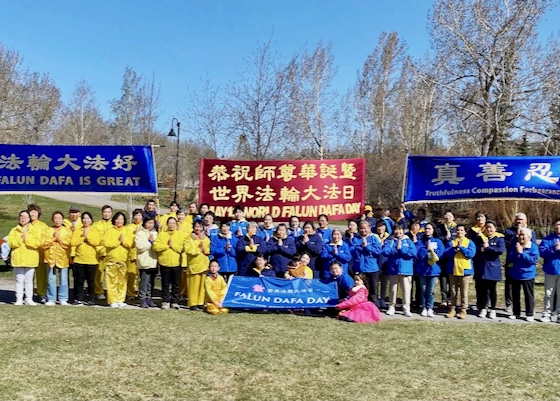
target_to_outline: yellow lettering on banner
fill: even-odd
[[[210,206],[210,211],[211,211],[217,216],[228,217],[232,217],[233,215],[233,207],[215,206]]]
[[[225,165],[214,165],[208,175],[213,181],[217,181],[219,182],[225,180],[226,180],[231,176],[227,173],[227,169]]]
[[[274,219],[279,218],[281,214],[282,208],[278,206],[273,206],[271,211],[270,213]]]
[[[256,191],[255,192],[256,196],[257,194],[256,201],[258,201],[269,202],[274,200],[274,196],[276,196],[276,194],[273,189],[268,183],[264,188],[259,186],[258,186]]]
[[[0,176],[0,185],[31,185],[35,184],[35,177],[33,176]]]
[[[356,167],[355,169],[354,163],[347,163],[343,162],[341,166],[341,170],[342,174],[338,177],[341,179],[347,179],[356,180],[356,178],[354,175],[355,171],[356,173]]]
[[[293,179],[297,178],[297,176],[293,174],[296,168],[296,166],[292,164],[284,164],[279,167],[279,173],[277,176],[278,179],[282,179],[285,182],[289,182]]]
[[[360,213],[362,209],[361,202],[356,202],[352,203],[347,203],[344,205],[346,214],[358,214]]]
[[[244,209],[244,213],[246,218],[261,218],[268,214],[270,209],[268,206],[256,206],[254,207],[245,207]]]
[[[338,199],[340,194],[342,193],[342,192],[337,185],[333,183],[331,186],[325,185],[324,184],[324,188],[323,193],[325,194],[323,198],[328,199]]]
[[[316,170],[316,164],[312,163],[308,164],[304,163],[301,167],[299,175],[301,177],[308,180],[313,178],[317,176],[318,174]]]
[[[301,196],[301,201],[304,201],[310,198],[311,197],[315,199],[316,200],[321,200],[321,197],[320,197],[314,194],[318,191],[318,190],[311,185],[309,185],[309,187],[305,189],[304,190],[305,195],[302,197]]]
[[[254,198],[254,195],[249,194],[249,186],[247,185],[239,185],[237,186],[236,187],[236,192],[233,196],[232,194],[232,199],[237,203],[244,203],[249,199]]]
[[[111,177],[99,176],[96,181],[97,185],[104,186],[138,186],[140,182],[140,177]]]
[[[235,181],[245,180],[248,181],[252,181],[253,177],[249,176],[250,170],[250,166],[246,166],[234,165],[231,176]]]
[[[275,174],[276,166],[265,166],[259,165],[255,170],[255,180],[264,179],[268,181],[271,181],[273,177],[274,178],[275,178]]]
[[[283,202],[283,203],[288,202],[298,202],[300,199],[300,191],[298,190],[294,187],[289,188],[285,186],[281,188],[279,200]]]
[[[63,176],[40,176],[40,185],[56,185],[60,186],[65,185],[73,185],[73,181],[71,177]]]
[[[354,199],[355,193],[355,189],[354,185],[344,185],[342,191],[343,199]]]
[[[336,176],[337,172],[337,166],[332,164],[330,165],[325,164],[327,163],[321,163],[320,166],[320,178],[325,178],[329,177],[334,179],[339,178]]]
[[[212,187],[212,188],[209,192],[212,196],[213,197],[213,201],[228,200],[230,199],[230,196],[228,195],[231,191],[232,190],[225,186],[215,186],[217,187]]]

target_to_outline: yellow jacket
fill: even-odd
[[[130,230],[125,227],[118,228],[115,225],[106,231],[102,240],[102,244],[105,248],[107,258],[126,263],[128,259],[128,254],[130,249],[134,243],[134,236]],[[123,240],[122,245],[119,239],[122,234]]]
[[[227,289],[227,285],[224,279],[221,275],[217,274],[215,278],[210,275],[205,277],[205,297],[206,303],[210,303],[215,304],[218,302],[223,302],[226,294]]]
[[[138,223],[131,223],[126,226],[126,228],[130,230],[132,233],[134,238],[135,238],[136,234],[142,227],[142,222]],[[133,246],[130,250],[129,255],[129,261],[136,261],[137,259],[137,251],[135,242]]]
[[[177,219],[176,213],[170,212],[169,213],[158,216],[158,221],[160,225],[160,231],[166,231],[168,230],[167,225],[167,219],[170,217],[175,217],[173,218]]]
[[[45,262],[49,267],[68,268],[69,264],[68,250],[70,246],[72,236],[72,232],[69,228],[62,226],[58,228],[50,227],[47,230],[43,230],[43,238],[44,258]],[[58,233],[58,241],[54,241],[55,233]]]
[[[109,228],[113,227],[112,221],[109,219],[110,220],[105,220],[101,219],[96,221],[92,224],[92,229],[94,229],[98,232],[101,239],[103,239],[105,233]],[[106,256],[106,253],[105,248],[103,245],[103,240],[100,245],[96,247],[98,259],[100,259]]]
[[[71,244],[75,249],[76,254],[74,258],[74,262],[82,264],[94,265],[98,264],[97,252],[96,248],[100,246],[101,242],[101,237],[98,231],[91,227],[88,232],[87,238],[84,238],[84,228],[76,229],[72,235]]]
[[[210,253],[210,241],[208,237],[204,235],[202,238],[198,238],[193,232],[185,241],[185,251],[187,255],[187,265],[189,274],[196,274],[204,272],[208,270],[209,260],[208,256]],[[202,249],[200,248],[202,243]]]
[[[41,240],[44,236],[43,232],[44,230],[48,230],[50,228],[48,224],[39,220],[34,221],[36,222],[31,222],[31,225],[39,230]]]
[[[71,229],[70,230],[72,234],[75,230],[83,227],[83,225],[80,217],[73,223],[67,218],[63,220],[63,225],[69,229]],[[67,249],[68,255],[70,258],[75,256],[75,247],[70,247]]]
[[[183,233],[175,229],[173,232],[165,231],[159,233],[152,246],[153,250],[158,253],[158,261],[160,265],[167,267],[178,267],[181,263],[181,255],[184,251],[185,237]],[[172,248],[169,247],[169,240],[172,239]]]
[[[11,263],[13,267],[25,267],[34,268],[38,266],[39,262],[39,249],[41,245],[41,238],[40,231],[35,227],[30,224],[27,224],[28,229],[25,235],[25,241],[22,237],[23,233],[23,227],[19,225],[13,228],[8,235],[8,244],[11,249]]]

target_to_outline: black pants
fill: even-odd
[[[444,302],[448,303],[450,299],[450,295],[449,297],[450,291],[449,280],[448,273],[442,271],[440,274],[439,278],[441,297],[441,301]]]
[[[477,303],[477,307],[479,310],[488,308],[487,307],[490,303],[490,309],[496,309],[497,295],[496,289],[497,281],[490,280],[486,280],[481,278],[477,278],[475,283],[476,289]]]
[[[88,300],[93,302],[95,298],[94,291],[94,283],[97,265],[93,265],[76,263],[75,262],[73,271],[74,277],[74,299],[78,301],[84,302],[84,284],[87,280],[88,294]]]
[[[413,277],[412,284],[413,288],[410,295],[414,294],[414,300],[411,302],[414,307],[418,307],[422,306],[422,287],[420,283],[420,279],[418,275],[414,274]]]
[[[160,273],[161,273],[162,289],[162,298],[163,302],[170,303],[179,303],[179,289],[181,273],[181,269],[179,266],[175,267],[171,267],[161,266]],[[171,293],[168,291],[171,286]]]
[[[506,267],[505,272],[505,282],[504,291],[505,303],[507,308],[511,307],[513,303],[512,288],[512,280],[508,273],[508,269]]]
[[[368,283],[368,288],[369,294],[371,301],[377,305],[378,305],[378,295],[377,290],[379,282],[379,271],[375,272],[372,272],[364,273],[367,279]]]
[[[526,316],[533,316],[534,312],[534,279],[526,280],[512,280],[513,311],[513,315],[520,316],[521,312],[521,289],[523,289],[525,300]]]

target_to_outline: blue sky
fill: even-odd
[[[62,92],[63,100],[67,102],[80,79],[86,79],[96,91],[96,99],[103,113],[108,117],[110,100],[119,97],[124,69],[128,65],[144,76],[151,77],[153,73],[161,91],[161,110],[157,128],[165,132],[173,116],[184,117],[178,112],[186,108],[187,88],[200,89],[201,77],[209,76],[214,83],[223,87],[244,69],[244,58],[272,35],[280,56],[288,57],[305,47],[313,49],[319,41],[332,42],[338,72],[334,87],[342,92],[354,83],[356,72],[374,48],[381,32],[395,31],[407,42],[409,53],[418,58],[430,48],[426,29],[428,12],[433,4],[431,0],[259,0],[218,0],[214,1],[174,0],[149,1],[145,0],[41,0],[0,0],[0,41],[5,47],[18,50],[30,70],[49,73]],[[560,12],[556,8],[548,17],[541,30],[546,36],[555,28],[553,21],[560,21]]]

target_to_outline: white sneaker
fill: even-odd
[[[526,319],[527,322],[534,322],[535,318],[534,320],[534,316],[527,316]]]
[[[119,308],[119,303],[114,303],[110,304],[110,307],[113,308]]]
[[[57,304],[53,301],[48,301],[44,304],[47,306],[54,306]]]
[[[170,308],[170,304],[167,302],[163,302],[161,306],[161,309],[164,310],[168,309]]]
[[[487,315],[487,310],[485,309],[481,309],[478,315],[479,318],[485,318]]]
[[[513,310],[511,306],[507,307],[506,307],[505,311],[507,312],[505,313],[509,313],[512,314],[513,312]]]
[[[95,298],[98,300],[106,300],[106,298],[104,294],[98,294],[100,295],[96,295]]]
[[[511,320],[516,320],[517,318],[517,316],[515,315],[510,315],[507,317]]]
[[[434,313],[432,309],[429,309],[427,312],[427,317],[433,318],[434,317]]]
[[[178,303],[174,303],[171,305],[173,309],[179,310],[180,308],[180,307]]]
[[[16,303],[15,301],[14,306],[23,306],[24,304],[23,300],[16,300]]]
[[[540,320],[541,322],[546,323],[551,322],[551,319],[549,315],[543,315]]]
[[[25,304],[29,306],[35,306],[38,304],[31,299],[28,299],[24,301]]]
[[[478,311],[478,307],[476,305],[472,305],[471,304],[470,309],[474,311]]]
[[[119,303],[118,304],[119,307],[125,307],[129,305],[125,302],[121,302]]]
[[[419,314],[423,317],[427,317],[428,313],[427,315],[427,309],[425,308],[423,308],[421,314]]]
[[[404,310],[403,316],[404,315],[406,317],[412,317],[412,315],[410,311],[408,310]]]
[[[490,310],[488,316],[489,319],[495,319],[496,317],[496,311],[494,310]]]
[[[61,306],[70,306],[70,304],[66,301],[61,301],[59,302]]]

